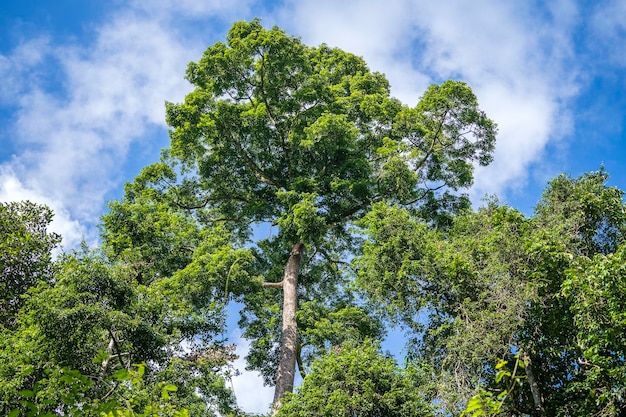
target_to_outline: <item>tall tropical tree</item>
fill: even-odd
[[[152,192],[153,197],[179,213],[186,213],[207,229],[218,225],[231,233],[234,245],[252,245],[258,279],[245,293],[246,310],[242,322],[253,341],[250,366],[263,372],[267,380],[275,383],[274,409],[278,407],[282,397],[293,389],[296,364],[324,333],[298,312],[298,305],[321,317],[333,317],[336,331],[343,320],[355,314],[362,318],[360,327],[349,320],[356,332],[367,338],[380,326],[360,312],[346,286],[345,264],[360,244],[351,227],[378,202],[394,202],[421,212],[431,223],[446,224],[452,211],[467,206],[467,198],[458,192],[472,184],[473,163],[489,164],[496,134],[495,124],[481,111],[469,86],[454,80],[429,87],[415,107],[406,106],[390,96],[389,83],[382,74],[370,71],[362,58],[329,46],[309,47],[277,28],[264,29],[258,20],[234,24],[225,41],[210,46],[199,61],[188,66],[187,79],[196,87],[181,104],[167,104],[167,120],[171,128],[171,146],[160,163],[147,167],[132,187]],[[259,240],[253,231],[262,225],[273,228],[271,237]],[[116,254],[144,243],[116,241]],[[108,219],[118,215],[115,205]],[[326,332],[325,338],[340,337]]]

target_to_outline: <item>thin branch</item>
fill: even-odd
[[[302,345],[298,342],[296,356],[296,360],[298,367],[299,372],[303,380],[306,376],[306,373],[304,369],[303,363],[301,355]]]
[[[377,196],[370,200],[369,199],[358,204],[338,215],[328,219],[327,223],[329,226],[334,224],[338,222],[342,222],[350,219],[350,217],[359,211],[365,209],[370,205],[382,201],[382,196]]]
[[[107,351],[108,356],[102,361],[100,375],[98,379],[101,382],[104,378],[108,369],[109,362],[112,354],[115,342],[115,340],[111,337],[106,351]]]
[[[205,208],[211,200],[210,198],[206,198],[204,201],[196,205],[187,205],[182,203],[178,201],[173,201],[173,205],[174,204],[179,208],[187,210],[194,210],[198,209]]]
[[[263,282],[262,285],[263,288],[282,288],[283,286],[283,280],[279,281],[281,282]]]
[[[120,383],[119,381],[115,381],[113,386],[109,391],[109,392],[102,397],[101,400],[105,400],[115,392]]]
[[[414,204],[419,201],[426,197],[428,193],[439,190],[444,187],[445,187],[446,183],[441,185],[433,188],[428,188],[423,191],[422,195],[411,201],[404,203],[401,204],[405,206],[406,206]]]
[[[434,148],[438,138],[443,128],[443,125],[447,116],[449,109],[446,109],[441,119],[429,148],[424,157],[415,167],[414,170],[416,171],[422,168],[422,167],[434,151]]]
[[[120,347],[118,341],[115,336],[111,329],[107,329],[108,332],[110,337],[113,341],[114,343],[114,347],[117,354],[118,359],[123,369],[129,370],[130,368],[130,356],[129,359],[129,363],[125,365],[122,359],[122,352],[120,351]]]
[[[316,248],[316,252],[321,254],[328,262],[336,266],[339,265],[347,266],[347,267],[356,272],[354,268],[351,263],[334,259],[330,256],[327,251],[321,248],[317,247]]]
[[[171,202],[181,209],[190,210],[200,209],[204,208],[211,202],[237,201],[241,202],[246,203],[250,202],[250,200],[243,197],[231,196],[226,197],[208,197],[202,202],[196,205],[186,205],[178,201],[173,201]]]
[[[291,158],[290,155],[289,148],[286,141],[286,135],[279,128],[277,121],[272,112],[271,106],[270,106],[266,92],[265,81],[265,55],[261,50],[259,52],[261,58],[260,79],[260,85],[261,95],[266,108],[267,113],[270,121],[278,133],[281,139],[283,153],[285,158],[285,162],[287,166],[288,174],[289,178],[293,178],[293,171],[292,167],[290,163]]]

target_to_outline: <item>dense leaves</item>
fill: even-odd
[[[51,252],[60,243],[61,239],[59,235],[46,231],[53,217],[50,208],[27,201],[10,203],[0,203],[0,325],[9,328],[15,327],[17,314],[23,304],[22,295],[30,288],[41,282],[46,282],[51,279],[53,270],[51,259]]]
[[[5,415],[241,415],[226,384],[233,371],[234,347],[226,344],[225,310],[234,300],[242,311],[239,324],[250,345],[247,368],[260,371],[266,383],[277,387],[272,413],[284,416],[394,416],[461,415],[560,416],[617,416],[626,411],[626,301],[626,208],[622,191],[607,184],[608,176],[602,169],[573,179],[562,174],[550,183],[531,216],[493,200],[474,211],[462,191],[472,184],[474,165],[490,163],[497,128],[480,109],[469,86],[453,80],[430,86],[413,108],[392,98],[384,75],[370,71],[362,58],[325,45],[309,47],[277,28],[265,29],[255,20],[234,24],[225,41],[210,46],[199,61],[188,65],[187,78],[195,87],[182,103],[166,105],[172,143],[160,162],[144,168],[102,219],[102,247],[52,255],[61,238],[47,231],[52,211],[29,202],[0,204],[0,411]],[[402,326],[409,338],[407,363],[403,368],[379,349],[389,325]],[[302,386],[290,394],[296,369],[303,378]]]
[[[446,412],[456,413],[463,408],[477,386],[490,386],[495,397],[502,388],[498,386],[495,365],[504,359],[511,366],[520,364],[525,382],[502,402],[501,411],[513,415],[616,415],[623,411],[622,389],[623,347],[619,292],[624,284],[621,272],[626,213],[621,190],[605,185],[608,177],[602,170],[573,179],[561,175],[550,183],[533,217],[527,217],[515,210],[494,202],[476,212],[469,211],[454,218],[451,226],[443,230],[431,229],[409,211],[397,206],[379,205],[360,222],[368,237],[362,256],[354,261],[360,272],[356,281],[373,302],[384,308],[391,317],[414,330],[413,361],[432,370],[431,395]]]
[[[324,417],[328,416],[351,417],[390,417],[397,416],[406,417],[431,416],[432,411],[406,373],[398,367],[393,359],[386,357],[380,353],[376,344],[369,341],[362,344],[351,342],[335,346],[331,352],[314,363],[312,374],[306,378],[295,394],[288,396],[276,416],[283,417]]]
[[[231,347],[225,346],[219,335],[222,331],[225,287],[221,277],[227,277],[236,289],[239,282],[254,282],[244,271],[250,256],[245,249],[233,250],[228,243],[228,234],[217,230],[198,231],[197,246],[177,260],[170,255],[169,265],[155,256],[153,264],[137,263],[141,250],[153,257],[166,244],[161,237],[174,236],[182,242],[186,235],[178,232],[193,230],[187,221],[186,229],[175,216],[160,213],[161,226],[144,229],[142,236],[157,236],[153,244],[122,252],[115,262],[84,246],[78,251],[62,254],[53,262],[50,251],[58,238],[52,234],[46,247],[45,227],[52,217],[48,208],[24,205],[45,214],[40,225],[32,225],[30,217],[19,220],[3,217],[3,221],[13,221],[13,230],[29,230],[40,235],[22,237],[27,241],[33,241],[33,254],[14,251],[11,265],[25,265],[32,274],[32,280],[19,300],[21,308],[14,319],[14,325],[2,329],[0,341],[0,413],[7,415],[11,412],[33,415],[90,415],[87,408],[92,403],[95,415],[122,407],[126,412],[141,415],[163,394],[163,387],[176,386],[177,394],[168,400],[168,410],[187,410],[194,415],[203,416],[235,412],[232,393],[226,388],[225,379],[231,371],[229,364],[236,358]],[[136,363],[146,363],[140,385],[123,382]],[[148,221],[136,205],[135,225],[148,225]],[[7,241],[15,243],[19,234],[7,234]],[[14,269],[7,269],[5,277],[17,276]],[[125,237],[129,242],[137,238],[128,232]],[[132,227],[133,223],[126,220],[125,226]]]
[[[296,309],[296,304],[315,307],[316,319],[336,321],[345,306],[337,307],[351,298],[346,285],[351,273],[346,260],[359,250],[359,242],[351,227],[378,202],[391,201],[414,208],[431,223],[447,224],[452,213],[468,205],[467,198],[458,192],[472,184],[473,163],[489,164],[495,140],[496,126],[481,110],[469,86],[454,80],[429,87],[415,107],[406,106],[390,96],[390,86],[383,74],[371,72],[362,58],[329,46],[309,47],[277,28],[264,29],[258,20],[233,24],[225,41],[210,46],[199,61],[188,66],[187,79],[196,87],[180,104],[167,104],[167,120],[171,127],[171,146],[160,163],[146,168],[132,187],[148,187],[155,206],[164,203],[163,209],[184,212],[207,229],[221,223],[243,240],[232,244],[253,244],[258,274],[264,277],[264,285],[286,290],[251,291],[244,299],[246,309],[242,322],[247,337],[253,338],[250,366],[262,372],[267,382],[273,382],[278,365],[289,358],[279,358],[280,353],[300,351],[306,346],[318,354],[339,336],[317,331],[297,329],[308,321],[302,314],[290,314],[280,322],[278,314]],[[278,230],[265,240],[251,233],[251,225],[270,224]],[[285,266],[294,260],[295,247],[300,255],[295,275],[288,275]],[[114,207],[110,219],[124,215],[122,207]],[[365,332],[360,337],[371,336],[373,327],[354,326]],[[283,286],[297,281],[297,291],[289,289]],[[299,333],[299,343],[293,335],[281,341],[281,336]],[[127,198],[133,200],[134,191],[129,188]]]

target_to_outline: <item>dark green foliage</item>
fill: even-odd
[[[185,269],[177,276],[156,280],[148,287],[137,285],[134,268],[121,264],[110,264],[102,257],[86,250],[62,256],[58,263],[58,269],[53,282],[32,287],[19,317],[19,326],[12,332],[5,332],[0,351],[0,410],[6,411],[16,407],[24,390],[36,391],[46,401],[38,405],[39,409],[54,412],[70,412],[71,405],[64,400],[63,381],[50,377],[70,369],[88,378],[88,384],[81,385],[80,398],[76,397],[76,403],[101,399],[120,401],[126,396],[133,396],[136,402],[130,407],[137,411],[146,405],[149,397],[160,385],[175,383],[180,389],[172,404],[201,416],[215,416],[214,408],[207,408],[207,402],[223,412],[232,411],[232,396],[225,386],[224,375],[235,355],[211,337],[221,332],[221,306],[214,303],[215,295],[207,304],[202,287],[196,289],[193,285],[203,285],[211,270],[205,270],[201,280],[192,278],[193,272]],[[111,377],[131,370],[134,363],[148,363],[140,392],[126,385],[113,382]],[[216,268],[225,268],[218,262],[210,262]],[[180,343],[185,340],[190,342],[185,350]],[[211,252],[219,252],[217,240]],[[180,275],[189,277],[182,281]]]
[[[569,396],[578,400],[563,410],[562,415],[567,413],[580,415],[595,409],[598,416],[623,415],[626,409],[626,246],[622,244],[614,253],[597,255],[590,259],[581,259],[577,266],[570,270],[563,284],[563,296],[571,302],[570,310],[573,316],[575,341],[582,354],[577,358],[578,374],[567,388]]]

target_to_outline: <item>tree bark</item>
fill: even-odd
[[[526,373],[530,387],[536,412],[538,416],[545,417],[546,415],[545,410],[543,406],[543,399],[539,389],[539,387],[534,374],[532,361],[529,355],[525,352],[522,352],[522,357],[524,364]]]
[[[300,270],[303,255],[305,247],[303,243],[298,243],[293,246],[288,262],[285,267],[284,276],[282,283],[283,293],[283,317],[280,356],[272,408],[274,415],[280,406],[282,397],[287,393],[293,391],[297,351],[297,325],[296,320],[298,275]]]

